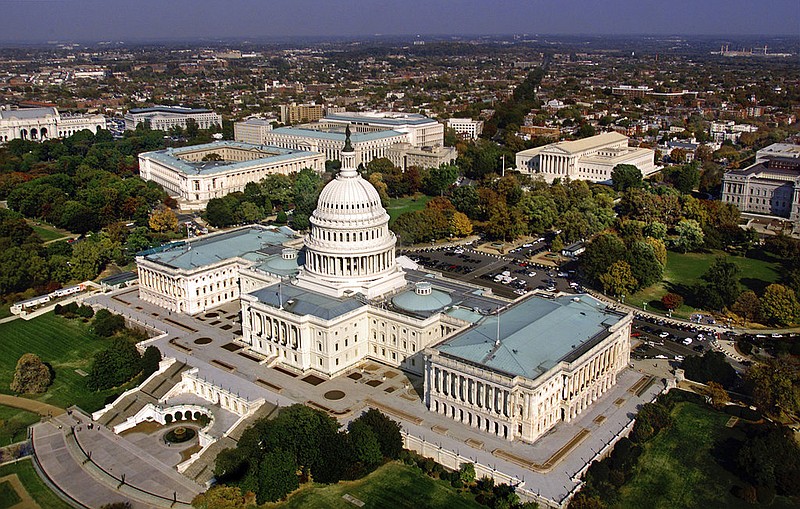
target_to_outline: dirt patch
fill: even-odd
[[[274,370],[286,375],[291,376],[289,377],[295,378],[298,376],[297,374],[277,366],[273,367]]]
[[[14,505],[10,507],[25,509],[40,509],[40,507],[29,494],[21,482],[16,474],[11,474],[0,478],[0,483],[8,483],[10,489],[12,489],[20,500]]]
[[[194,343],[199,345],[203,345],[208,344],[212,342],[212,339],[207,337],[202,337],[194,340]]]
[[[385,377],[391,379],[395,378],[397,375],[397,373],[395,372],[390,371],[386,371],[384,374]]]
[[[353,380],[359,380],[364,377],[363,376],[363,375],[359,373],[352,373],[346,376],[349,376],[347,377]]]
[[[153,421],[145,421],[140,423],[133,427],[121,432],[120,435],[123,436],[130,434],[136,433],[151,434],[163,428],[164,426],[157,422]]]
[[[325,380],[321,378],[314,375],[309,375],[301,379],[303,380],[303,381],[312,385],[316,386],[324,382]]]
[[[229,371],[235,371],[235,367],[224,362],[215,359],[211,361],[211,363],[219,366]]]
[[[262,360],[258,358],[245,352],[238,352],[238,355],[254,362],[259,362]]]
[[[377,387],[383,383],[381,380],[370,380],[366,382],[366,384],[372,387]]]
[[[389,393],[391,393],[395,391],[395,388],[393,387],[386,387],[388,388],[384,389],[384,392]]]
[[[220,347],[230,352],[235,352],[241,349],[243,347],[234,343],[228,343]]]
[[[340,400],[344,398],[345,394],[343,391],[337,390],[332,390],[325,393],[324,396],[325,399],[333,401]]]
[[[229,324],[227,324],[220,327],[223,330],[227,330],[225,331],[232,329],[233,326]]]
[[[202,449],[199,444],[195,444],[195,445],[181,451],[180,454],[181,458],[181,462],[188,460],[191,456],[193,454],[200,451]]]

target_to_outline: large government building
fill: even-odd
[[[629,147],[627,137],[614,131],[579,140],[559,142],[519,152],[516,155],[516,168],[521,172],[535,177],[540,176],[549,184],[557,178],[586,180],[594,182],[610,182],[613,168],[620,164],[628,164],[636,166],[645,177],[656,171],[654,160],[654,151],[650,149]]]
[[[16,139],[39,141],[50,139],[68,137],[82,130],[88,130],[95,134],[98,130],[107,128],[105,116],[100,114],[85,114],[63,115],[54,107],[43,107],[39,108],[26,108],[20,109],[0,108],[0,142],[4,143]]]
[[[486,318],[426,351],[425,402],[429,409],[471,426],[510,439],[518,438],[533,442],[560,421],[570,421],[616,383],[616,375],[628,365],[630,357],[630,335],[632,316],[609,310],[606,305],[587,295],[562,295],[553,299],[530,298]]]
[[[215,125],[222,126],[222,117],[209,109],[198,109],[170,106],[154,106],[154,107],[130,109],[124,116],[125,130],[134,130],[139,124],[148,123],[151,129],[166,131],[174,127],[185,129],[189,119],[193,119],[200,129],[209,129]]]
[[[746,168],[727,171],[723,176],[722,189],[722,201],[736,205],[741,211],[787,218],[795,222],[800,221],[800,145],[776,143],[758,151],[756,155],[756,163]]]
[[[617,314],[589,296],[529,297],[512,302],[493,296],[490,292],[419,269],[409,260],[395,255],[396,236],[388,229],[389,218],[376,189],[357,172],[355,147],[348,135],[342,149],[342,170],[323,190],[310,220],[311,232],[301,240],[289,230],[255,226],[243,228],[155,250],[137,257],[141,298],[174,311],[194,314],[239,298],[242,312],[242,342],[273,365],[295,372],[326,378],[342,375],[368,359],[424,376],[425,402],[430,410],[507,439],[534,440],[558,421],[571,419],[615,383],[618,371],[628,364],[631,315]]]
[[[243,191],[247,183],[259,181],[271,174],[288,174],[309,168],[321,173],[325,169],[323,156],[316,152],[226,141],[148,152],[139,155],[140,178],[157,182],[169,193],[178,198],[181,208],[192,209],[204,208],[210,199],[222,197],[231,192]]]

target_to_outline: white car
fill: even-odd
[[[514,291],[515,294],[520,295],[525,295],[527,292],[525,290],[521,289],[518,289]]]
[[[537,273],[535,272],[528,272],[527,275],[529,277],[535,277]]]
[[[682,362],[685,360],[683,356],[679,355],[676,355],[674,358],[675,361]]]
[[[774,333],[770,335],[772,336],[770,337],[775,338],[782,338],[784,334]]]
[[[670,333],[668,332],[661,332],[659,335],[660,338],[664,339],[668,337],[669,337]]]
[[[658,359],[665,359],[669,358],[665,355],[659,354],[661,355],[657,355],[653,358]]]
[[[693,341],[694,340],[690,337],[687,337],[681,342],[685,345],[690,345]]]

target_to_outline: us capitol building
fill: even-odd
[[[614,311],[588,295],[531,296],[511,302],[494,296],[484,289],[420,269],[405,257],[396,258],[396,236],[388,229],[389,217],[375,188],[356,171],[356,155],[348,136],[342,154],[342,170],[321,192],[308,235],[302,239],[287,228],[250,226],[143,253],[138,259],[140,298],[176,312],[195,314],[239,299],[242,312],[242,341],[274,365],[326,378],[342,375],[370,359],[424,377],[424,402],[427,408],[479,430],[513,440],[534,441],[561,420],[569,421],[616,383],[616,375],[629,364],[631,316]]]

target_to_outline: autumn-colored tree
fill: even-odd
[[[669,292],[662,297],[661,302],[665,309],[672,310],[676,310],[682,305],[684,300],[682,296],[678,294]]]
[[[793,290],[782,285],[778,284],[770,284],[765,290],[761,300],[761,313],[767,321],[781,325],[786,325],[794,323],[797,318],[799,305],[797,299]]]
[[[473,231],[473,225],[467,216],[460,212],[455,212],[450,220],[452,234],[457,237],[465,237],[471,235]]]
[[[178,223],[177,217],[171,209],[167,208],[158,208],[151,213],[149,219],[149,225],[151,229],[158,232],[173,231],[177,229]]]
[[[16,368],[13,379],[10,386],[11,390],[17,393],[24,394],[40,393],[45,392],[52,380],[50,370],[35,353],[25,353],[19,358]]]
[[[633,289],[637,287],[638,281],[633,277],[630,265],[626,262],[620,260],[612,264],[606,273],[602,274],[599,279],[604,288],[604,292],[613,295],[623,295],[630,294]]]
[[[705,394],[711,399],[711,403],[714,408],[719,410],[725,407],[730,400],[730,398],[727,392],[721,384],[713,381],[709,381],[705,390]]]
[[[756,321],[760,316],[760,300],[753,290],[748,290],[741,293],[734,304],[732,306],[731,310],[746,321]]]
[[[254,506],[256,502],[254,493],[249,493],[243,496],[239,487],[221,485],[217,485],[207,491],[196,496],[192,501],[192,507],[199,509],[242,509]]]

